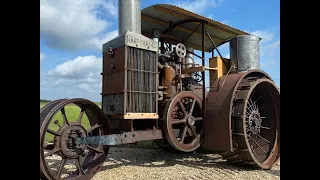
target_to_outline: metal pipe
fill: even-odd
[[[221,59],[225,66],[226,64],[227,66],[227,63],[221,54],[216,45],[212,39],[209,33],[205,30],[205,31],[211,42],[214,46],[217,52],[221,58]],[[211,50],[214,51],[214,50],[215,49]]]
[[[185,68],[189,68],[193,66],[194,62],[193,56],[194,52],[193,48],[189,47],[185,48],[187,49],[187,51],[185,59]]]
[[[119,35],[122,34],[123,34],[127,31],[128,31],[141,34],[141,17],[140,0],[119,0],[118,4],[119,24]]]
[[[205,81],[205,71],[203,71],[202,74],[202,84],[203,82],[202,87],[202,108],[203,112],[202,110],[203,118],[207,117],[206,116],[206,99],[205,92],[206,94]],[[205,23],[202,22],[202,66],[205,66]]]
[[[153,30],[151,34],[151,36],[152,40],[156,42],[157,44],[157,49],[158,51],[156,52],[160,53],[159,50],[159,42],[160,32],[157,30]]]

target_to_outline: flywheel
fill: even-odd
[[[164,143],[168,148],[177,152],[191,152],[196,150],[200,145],[202,141],[203,128],[202,107],[202,102],[200,98],[194,93],[189,91],[185,91],[177,94],[170,99],[166,105],[164,112],[163,119],[163,130],[165,134],[166,140],[168,144]],[[156,144],[161,145],[160,143],[156,141]]]

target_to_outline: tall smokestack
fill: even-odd
[[[136,33],[141,34],[141,17],[140,0],[119,0],[118,4],[119,24],[119,34],[123,34],[127,31],[133,32]]]

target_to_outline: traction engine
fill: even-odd
[[[260,69],[260,61],[259,46],[260,38],[172,5],[154,5],[140,10],[140,0],[119,0],[119,35],[103,45],[102,94],[102,109],[89,100],[81,98],[61,99],[50,102],[40,109],[40,178],[53,180],[60,179],[90,179],[99,170],[106,158],[110,146],[125,144],[131,144],[141,141],[151,140],[162,149],[175,153],[187,153],[205,149],[216,152],[229,162],[241,165],[248,164],[264,169],[269,169],[280,160],[280,92],[271,77],[265,72]],[[80,108],[79,115],[71,122],[70,117],[66,115],[66,106],[72,104]],[[230,53],[230,58],[223,58],[217,47],[229,41]],[[47,159],[53,156],[60,156],[60,167],[52,168]],[[75,171],[64,177],[64,168],[67,162],[75,164]],[[211,52],[212,56],[206,66],[205,52]],[[57,113],[62,113],[60,122],[53,118]],[[83,125],[84,116],[87,116],[89,128]],[[47,133],[54,138],[51,142],[47,142],[46,137]],[[214,51],[218,52],[219,56],[214,56]],[[199,51],[203,54],[198,55],[195,51]],[[205,77],[207,71],[210,77]],[[201,59],[197,64],[196,58]],[[57,126],[56,131],[51,127]],[[208,80],[209,87],[205,87]]]

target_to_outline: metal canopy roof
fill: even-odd
[[[188,46],[192,47],[197,50],[202,50],[202,33],[201,22],[190,22],[183,24],[179,25],[170,31],[168,31],[169,25],[170,25],[186,20],[191,19],[195,19],[207,22],[205,25],[205,28],[217,46],[219,46],[233,38],[239,35],[248,35],[249,33],[240,30],[224,24],[205,17],[191,12],[176,6],[171,5],[167,4],[157,4],[144,8],[141,12],[141,30],[143,35],[149,36],[155,28],[161,32],[159,33],[164,33],[173,37],[177,40],[184,43],[187,47]],[[206,53],[215,47],[211,42],[208,36],[205,33],[205,47]],[[195,30],[194,34],[192,32]]]

